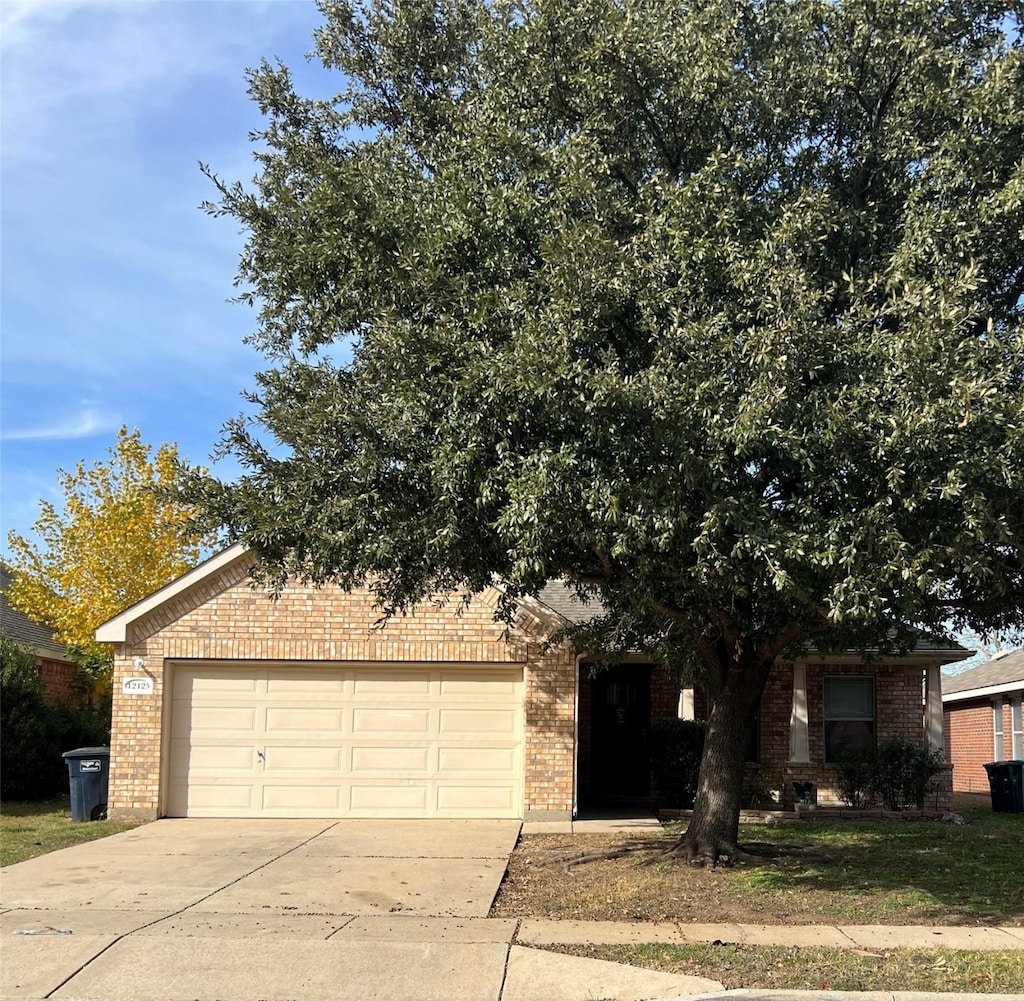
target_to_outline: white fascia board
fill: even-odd
[[[903,655],[891,654],[882,655],[875,651],[869,651],[872,660],[853,652],[846,652],[838,654],[817,654],[813,651],[792,660],[783,657],[784,662],[794,662],[808,664],[816,663],[828,666],[862,665],[869,668],[879,665],[901,664],[909,666],[913,665],[921,667],[940,666],[964,660],[973,655],[972,651],[927,649],[929,650],[913,650]]]
[[[1018,691],[1024,691],[1024,678],[1015,681],[946,694],[942,694],[943,703],[967,700]]]
[[[165,603],[244,556],[247,551],[243,543],[236,543],[205,561],[97,628],[95,634],[97,642],[124,643],[127,638],[127,631],[130,624],[160,607]]]

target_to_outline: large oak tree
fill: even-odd
[[[696,855],[735,855],[745,739],[772,662],[806,648],[906,650],[916,630],[999,629],[1018,620],[1024,600],[1024,350],[1024,70],[1015,5],[953,0],[468,0],[324,2],[314,54],[338,75],[337,99],[311,100],[297,93],[287,67],[265,64],[250,74],[251,92],[265,116],[252,185],[221,182],[211,211],[234,217],[248,234],[238,280],[260,316],[253,340],[269,361],[252,395],[256,416],[228,425],[223,446],[242,461],[246,474],[231,485],[197,477],[191,492],[260,557],[264,582],[280,585],[290,576],[375,588],[386,611],[440,592],[473,592],[500,580],[508,609],[552,578],[565,578],[607,610],[574,638],[594,650],[642,649],[698,672],[713,699],[694,817],[682,848]]]

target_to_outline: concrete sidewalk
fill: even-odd
[[[19,911],[3,913],[3,982],[0,997],[63,1001],[208,1001],[413,1001],[591,1001],[596,998],[624,1001],[661,996],[677,997],[721,991],[722,984],[711,979],[663,973],[611,962],[558,954],[515,944],[516,920],[356,916],[225,914],[185,911],[169,917],[134,911],[135,929],[125,912]]]
[[[437,1001],[581,1001],[597,998],[631,1001],[642,998],[749,997],[752,992],[725,992],[719,983],[704,978],[680,976],[544,951],[543,946],[558,944],[685,943],[702,942],[819,947],[889,949],[896,947],[1024,950],[1024,928],[703,925],[365,915],[359,916],[197,911],[189,908],[167,917],[156,912],[91,910],[70,912],[17,909],[3,914],[3,997],[150,1001],[294,999],[298,1001],[360,1001],[365,998]],[[890,993],[878,993],[872,1001],[892,998]]]
[[[912,926],[854,925],[835,926],[817,925],[790,926],[784,925],[692,924],[677,922],[646,923],[529,919],[522,919],[515,940],[519,944],[538,945],[665,943],[674,944],[713,943],[742,945],[880,949],[911,948],[917,949],[1002,950],[1024,950],[1024,927]]]

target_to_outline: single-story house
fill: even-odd
[[[521,604],[511,628],[492,618],[498,591],[476,595],[468,607],[428,602],[383,624],[368,592],[293,585],[274,601],[249,586],[250,553],[236,544],[99,627],[96,638],[116,644],[110,792],[110,815],[241,817],[497,817],[566,820],[581,807],[651,802],[651,779],[644,741],[651,722],[692,712],[693,693],[682,693],[664,668],[639,657],[592,676],[585,654],[544,642],[568,620],[592,615],[559,583]],[[822,801],[835,797],[834,761],[846,748],[902,732],[943,747],[939,666],[967,653],[923,644],[905,659],[865,663],[857,657],[817,657],[776,666],[761,706],[757,756],[778,766],[781,792],[792,805],[792,780],[815,781]]]
[[[1024,759],[1024,719],[1021,714],[1024,697],[1024,649],[1001,654],[989,661],[956,675],[943,677],[943,708],[947,758],[953,765],[953,789],[957,792],[989,793],[990,789],[984,763]]]
[[[65,647],[55,641],[52,629],[33,620],[9,604],[7,595],[12,583],[12,575],[8,567],[0,563],[0,627],[19,645],[35,655],[43,683],[43,698],[52,705],[77,701],[81,698],[74,684],[80,670],[69,658]]]

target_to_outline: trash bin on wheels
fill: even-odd
[[[93,821],[106,819],[109,772],[110,749],[106,747],[83,747],[63,753],[69,772],[72,821]]]
[[[993,812],[1024,813],[1024,760],[1011,760],[984,764],[989,780]]]

